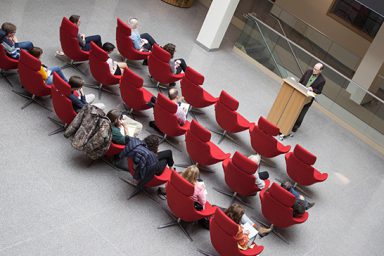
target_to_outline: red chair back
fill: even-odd
[[[155,122],[158,128],[165,134],[169,136],[174,137],[179,136],[185,134],[189,127],[189,122],[187,122],[181,127],[179,123],[175,114],[177,110],[177,105],[162,94],[159,93],[154,108],[154,116]]]
[[[108,65],[107,61],[109,57],[107,53],[96,44],[93,42],[91,42],[91,49],[89,55],[89,64],[92,75],[96,81],[97,81],[103,85],[107,85],[105,86],[111,85],[118,84],[120,80],[121,76],[115,75],[113,75],[110,71],[109,65]]]
[[[117,154],[118,154],[124,150],[125,146],[125,145],[118,144],[111,142],[111,143],[108,150],[105,154],[106,157],[111,157]]]
[[[3,46],[3,45],[0,44],[0,69],[7,71],[8,70],[17,69],[18,65],[18,60],[12,58],[8,56]]]
[[[120,86],[121,96],[125,104],[129,107],[137,111],[149,109],[151,107],[146,104],[153,98],[153,94],[146,90],[143,86],[143,79],[139,76],[129,69],[126,68],[120,81]]]
[[[293,152],[290,152],[285,155],[286,164],[287,172],[290,178],[299,184],[304,186],[308,186],[318,182],[321,182],[327,179],[328,175],[327,173],[321,173],[316,169],[312,166],[316,161],[316,156],[314,155],[298,144],[297,144]]]
[[[154,44],[152,48],[152,51],[148,58],[148,68],[149,72],[154,79],[162,84],[167,84],[175,82],[179,80],[184,77],[184,73],[178,74],[173,74],[170,67],[169,63],[171,59],[171,55],[166,51],[156,44]]]
[[[56,114],[63,124],[70,124],[77,114],[73,107],[71,100],[68,98],[71,92],[70,86],[55,72],[53,75],[53,84],[51,87],[52,104]]]
[[[223,152],[223,151],[210,141],[211,137],[211,133],[207,129],[203,127],[196,121],[192,120],[189,131],[186,134],[185,138],[187,151],[191,159],[201,165],[211,165],[227,159],[231,155]]]
[[[193,107],[198,108],[203,108],[211,105],[215,103],[218,99],[212,96],[204,90],[201,86],[204,82],[204,76],[192,68],[191,67],[187,67],[184,78],[180,81],[181,87],[181,91],[185,101]]]
[[[279,135],[279,128],[274,125],[261,116],[258,121],[258,125],[252,123],[249,131],[251,139],[251,144],[253,149],[258,153],[264,157],[269,158],[274,157],[278,155],[286,153],[290,150],[291,146],[288,145],[286,146],[279,142],[278,143],[277,139],[273,137]]]
[[[50,95],[51,91],[50,86],[46,85],[44,80],[39,72],[41,67],[41,61],[36,58],[24,50],[21,50],[20,58],[19,60],[18,71],[21,83],[26,91],[38,97]]]
[[[239,106],[239,102],[231,96],[226,92],[222,91],[218,100],[215,105],[215,115],[217,123],[226,131],[232,133],[236,133],[245,130],[249,128],[250,124],[247,120],[238,113],[237,114],[237,110]]]
[[[60,39],[61,47],[66,56],[68,56],[71,60],[76,61],[84,61],[88,60],[89,55],[87,51],[82,50],[79,43],[77,35],[78,35],[78,27],[70,21],[65,17],[63,17],[62,22],[60,28]]]
[[[295,202],[295,196],[291,193],[276,183],[273,183],[269,189],[270,190],[264,190],[260,193],[261,207],[262,213],[266,219],[277,227],[284,228],[297,224],[302,223],[306,221],[308,217],[308,213],[306,211],[303,216],[298,218],[293,217],[293,206]]]
[[[251,255],[248,249],[243,251],[239,249],[235,237],[238,231],[238,225],[225,214],[221,209],[217,209],[214,215],[211,220],[210,225],[210,234],[211,242],[214,247],[218,253],[222,256],[231,256],[252,255],[256,255],[260,254],[263,250],[265,246],[259,246],[255,244],[255,246],[252,250],[253,252]]]
[[[116,42],[117,48],[120,54],[125,58],[129,60],[141,60],[145,59],[149,56],[150,52],[142,52],[134,48],[134,47],[133,43],[130,37],[131,35],[131,31],[130,27],[123,22],[120,18],[117,18],[116,37]]]

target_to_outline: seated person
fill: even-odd
[[[172,73],[177,74],[181,73],[182,71],[185,72],[187,65],[184,59],[180,58],[175,60],[173,59],[175,51],[176,51],[176,47],[174,44],[170,43],[169,43],[165,45],[164,44],[163,49],[170,53],[171,57],[171,59],[169,63],[170,64],[170,68]]]
[[[196,165],[192,165],[187,168],[182,172],[181,176],[194,186],[194,193],[192,197],[192,198],[195,202],[195,207],[197,210],[201,210],[205,208],[207,191],[204,182],[200,179],[199,178],[199,170],[197,166]]]
[[[107,113],[107,117],[110,119],[112,126],[112,141],[117,144],[125,145],[126,138],[124,137],[128,136],[133,137],[137,137],[140,133],[143,127],[141,123],[134,120],[123,114],[122,111],[116,109],[112,109]]]
[[[93,103],[95,99],[95,95],[93,94],[89,94],[85,95],[83,91],[84,80],[81,77],[77,76],[71,76],[68,83],[71,87],[71,94],[69,97],[72,103],[73,107],[76,112],[79,112],[84,106],[88,104],[92,104],[97,107],[101,109],[105,109],[105,105],[102,103]]]
[[[256,179],[256,183],[257,187],[261,190],[265,188],[265,179],[266,181],[269,177],[269,173],[266,171],[260,172],[262,171],[257,171],[256,176],[255,174]],[[261,156],[258,154],[253,154],[255,155],[250,155],[248,158],[253,161],[257,163],[259,165],[261,160]]]
[[[282,187],[294,195],[296,199],[295,203],[292,207],[293,209],[293,213],[294,217],[298,217],[302,216],[305,212],[305,210],[307,210],[314,206],[315,204],[314,202],[310,203],[304,196],[298,193],[294,187],[291,182],[287,181],[282,183],[281,182],[281,187]]]
[[[19,59],[20,55],[20,49],[30,50],[33,46],[32,42],[28,41],[23,42],[19,42],[15,35],[16,31],[16,26],[13,24],[8,22],[4,22],[1,27],[2,33],[1,43],[9,56],[14,59]]]
[[[124,70],[124,69],[128,67],[126,63],[124,62],[117,62],[112,59],[113,58],[108,58],[107,60],[108,66],[109,64],[110,72],[114,75],[122,75]],[[115,47],[112,43],[107,42],[103,44],[102,49],[107,52],[108,55],[114,51]]]
[[[171,150],[167,150],[158,152],[158,148],[160,140],[157,136],[153,135],[149,135],[143,141],[137,138],[126,136],[125,139],[125,147],[123,151],[119,154],[114,157],[117,165],[121,159],[128,157],[132,158],[134,162],[135,168],[135,172],[133,178],[138,181],[138,187],[141,188],[147,183],[153,179],[154,175],[161,175],[165,169],[167,165],[172,168],[174,164],[173,158]]]
[[[236,223],[238,224],[238,231],[235,238],[238,242],[238,247],[242,250],[246,250],[254,247],[253,239],[258,233],[260,236],[264,236],[272,231],[273,225],[270,226],[270,228],[266,228],[259,226],[255,223],[245,214],[245,210],[238,204],[234,203],[225,211],[226,215],[230,218]],[[257,231],[255,235],[249,238],[250,231],[246,229],[248,225],[252,226]]]
[[[60,67],[56,66],[48,68],[46,65],[42,64],[41,68],[39,72],[46,84],[49,85],[53,83],[53,73],[57,73],[64,81],[68,82],[68,80],[65,76],[63,72]],[[43,53],[43,50],[39,47],[34,47],[29,50],[29,53],[36,58],[40,60]]]
[[[85,36],[84,34],[78,33],[78,38],[79,44],[82,50],[87,51],[91,50],[90,49],[90,42],[92,42],[92,41],[98,45],[100,47],[102,47],[102,43],[100,35]],[[80,16],[78,15],[71,15],[69,19],[70,21],[78,27],[80,26]]]
[[[152,47],[156,42],[150,34],[146,33],[140,34],[139,29],[138,31],[139,23],[137,18],[130,18],[129,20],[129,24],[128,24],[131,29],[131,34],[130,38],[133,42],[134,48],[140,51],[151,51]]]

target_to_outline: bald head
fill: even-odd
[[[313,68],[313,74],[316,75],[320,74],[322,71],[324,67],[325,66],[321,63],[317,63]]]
[[[178,96],[178,90],[175,88],[171,88],[170,90],[169,88],[168,95],[169,99],[173,101],[176,100],[177,100]]]

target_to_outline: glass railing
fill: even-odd
[[[322,73],[326,80],[326,85],[323,90],[322,94],[317,97],[317,102],[325,108],[380,145],[384,146],[384,101],[365,89],[337,70],[329,63],[325,60],[321,59],[286,37],[281,32],[274,29],[262,21],[252,14],[248,14],[244,28],[235,46],[260,63],[280,77],[285,78],[290,76],[300,78],[306,69],[312,67],[318,62],[324,63],[324,69]]]

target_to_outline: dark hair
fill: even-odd
[[[13,24],[8,22],[4,22],[1,27],[1,29],[6,33],[4,34],[9,35],[11,33],[16,33],[16,26]]]
[[[28,52],[33,56],[37,58],[41,58],[39,57],[43,54],[43,50],[39,47],[32,47]]]
[[[112,124],[116,123],[116,121],[120,119],[122,114],[121,110],[113,109],[111,110],[107,113],[107,116],[110,120]]]
[[[172,58],[173,58],[176,47],[175,45],[171,43],[167,43],[167,44],[163,46],[163,49],[170,53],[171,57]]]
[[[82,87],[84,83],[84,81],[81,77],[77,76],[71,76],[69,80],[69,82],[68,82],[72,89],[78,89]]]
[[[102,45],[102,49],[107,52],[110,52],[114,50],[115,48],[115,47],[112,43],[108,42],[107,42]]]
[[[305,206],[304,206],[302,201],[299,201],[295,202],[295,203],[292,208],[293,208],[293,216],[296,217],[302,216],[305,212]]]
[[[289,191],[292,187],[292,184],[288,181],[283,182],[281,183],[281,187]]]
[[[232,219],[235,223],[239,224],[241,219],[245,212],[245,211],[242,207],[242,206],[236,203],[235,203],[231,205],[225,212],[228,217]]]
[[[80,17],[79,15],[71,15],[69,18],[70,21],[75,24],[79,21]]]
[[[158,147],[160,143],[160,140],[158,136],[154,135],[148,135],[144,140],[149,150],[150,150],[155,153],[159,152],[158,151]]]

